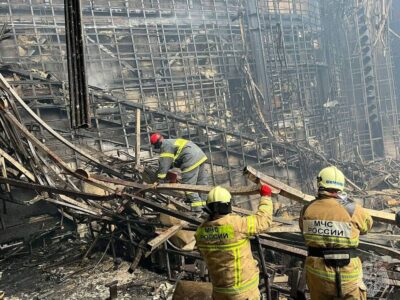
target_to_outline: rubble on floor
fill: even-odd
[[[200,281],[209,281],[207,271],[193,243],[194,229],[203,221],[199,216],[191,214],[181,191],[208,192],[211,187],[174,184],[163,184],[156,188],[150,184],[154,178],[154,160],[143,161],[137,166],[129,155],[112,157],[93,149],[72,143],[46,123],[25,103],[0,75],[2,91],[0,115],[1,133],[0,146],[2,157],[0,182],[4,187],[5,204],[16,200],[12,197],[18,192],[26,191],[34,192],[30,201],[20,201],[19,205],[29,206],[36,202],[47,202],[56,206],[59,212],[53,215],[56,221],[51,228],[46,229],[32,240],[16,241],[2,246],[7,249],[1,254],[3,279],[13,285],[4,288],[10,297],[56,299],[61,293],[68,294],[68,299],[91,298],[106,298],[110,291],[114,297],[117,290],[121,297],[135,292],[137,284],[141,289],[136,296],[154,297],[158,299],[167,299],[173,291],[170,282],[182,279]],[[288,298],[298,291],[305,289],[301,276],[301,268],[306,252],[297,224],[298,212],[302,204],[312,201],[314,197],[287,185],[251,167],[247,167],[246,171],[250,181],[269,183],[279,200],[273,226],[268,233],[260,236],[263,254],[256,259],[267,257],[266,271],[271,275],[272,289],[280,297]],[[365,274],[371,294],[388,299],[400,288],[398,262],[400,255],[397,242],[387,237],[398,231],[394,224],[394,211],[398,208],[397,191],[372,192],[349,179],[351,196],[360,198],[368,207],[377,224],[374,234],[376,239],[387,240],[384,244],[374,242],[373,235],[361,243],[360,252],[370,264],[366,264]],[[66,161],[26,127],[20,116],[21,109],[56,141],[83,161],[85,168],[78,169],[72,164]],[[382,168],[369,165],[359,165],[360,173],[354,175],[352,179],[360,179],[367,175],[386,174],[385,178],[373,185],[396,184],[395,164],[391,161]],[[57,232],[70,225],[75,229],[73,242],[51,244],[59,249],[53,252],[32,250],[32,243],[44,242]],[[252,195],[257,193],[257,185],[249,183],[247,187],[229,187],[233,195]],[[296,145],[299,152],[306,153],[321,162],[329,162],[321,153]],[[151,274],[142,267],[151,269],[155,267],[168,277]],[[382,278],[374,276],[376,270],[384,267],[387,272]],[[235,206],[235,212],[245,215],[252,212]],[[32,284],[32,288],[23,295],[26,280]],[[283,147],[293,147],[287,142],[273,141]],[[381,195],[383,206],[375,205]],[[387,174],[387,168],[393,168],[392,173]],[[87,239],[87,243],[81,244],[81,239]],[[13,282],[13,276],[22,277]],[[40,262],[39,258],[45,258],[45,263]],[[57,281],[61,288],[55,288]],[[292,201],[300,203],[294,206]]]
[[[132,273],[127,272],[130,263],[121,259],[115,261],[110,255],[104,255],[100,252],[82,261],[79,257],[83,254],[81,252],[86,244],[71,240],[67,240],[44,248],[35,248],[31,255],[26,255],[13,259],[1,264],[0,291],[4,292],[6,299],[12,300],[49,299],[106,299],[110,297],[110,286],[117,284],[117,297],[112,299],[155,299],[171,299],[174,285],[169,282],[165,275],[161,275],[144,268],[138,268]]]

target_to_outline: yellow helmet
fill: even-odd
[[[219,202],[220,203],[230,203],[231,199],[231,195],[229,191],[222,187],[218,186],[214,188],[209,192],[208,197],[206,203],[207,205],[213,203]]]
[[[321,170],[317,178],[318,188],[331,189],[333,189],[343,191],[344,189],[345,181],[345,177],[343,173],[338,169],[334,166],[330,166],[332,167],[327,167]]]

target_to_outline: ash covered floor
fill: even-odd
[[[0,290],[4,292],[5,299],[106,299],[110,297],[110,291],[107,285],[118,280],[118,295],[116,299],[168,299],[172,297],[173,287],[168,281],[166,277],[142,268],[137,268],[131,275],[128,271],[129,263],[122,260],[115,264],[113,258],[106,254],[102,259],[103,253],[99,252],[82,262],[80,257],[82,245],[75,241],[69,240],[51,247],[33,249],[32,255],[24,255],[20,257],[7,260],[1,264]]]

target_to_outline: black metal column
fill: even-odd
[[[255,64],[256,80],[258,86],[264,98],[264,102],[265,108],[271,111],[269,95],[268,90],[268,76],[266,70],[264,51],[264,47],[259,13],[258,0],[247,0],[247,10],[249,30],[250,40],[250,48],[254,57]]]
[[[382,124],[379,116],[380,112],[379,101],[377,98],[376,89],[376,74],[375,67],[373,63],[373,47],[371,42],[370,33],[367,22],[367,15],[364,6],[361,6],[358,10],[358,28],[360,41],[364,81],[365,83],[366,101],[368,117],[367,121],[373,146],[372,153],[372,159],[375,159],[375,156],[384,157],[384,146]]]
[[[65,30],[67,51],[68,71],[70,105],[70,118],[72,128],[85,128],[90,127],[90,119],[89,104],[88,89],[85,66],[84,48],[83,33],[81,20],[82,18],[80,0],[65,0]]]

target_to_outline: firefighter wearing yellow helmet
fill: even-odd
[[[231,195],[227,189],[218,186],[211,190],[208,196],[206,207],[210,215],[207,221],[200,225],[196,232],[196,240],[197,246],[208,267],[210,278],[213,285],[213,299],[220,300],[256,300],[260,299],[260,293],[258,289],[259,279],[259,270],[257,264],[252,255],[249,238],[266,230],[272,224],[272,213],[271,188],[266,185],[262,185],[260,189],[261,200],[256,214],[244,217],[232,213]]]
[[[339,191],[343,191],[344,190],[345,180],[345,176],[340,170],[333,166],[326,168],[322,169],[319,174],[317,180],[319,190],[326,190],[331,189]]]
[[[362,264],[356,252],[359,242],[359,235],[368,233],[372,226],[372,218],[362,206],[348,199],[344,192],[345,184],[345,176],[337,167],[332,166],[322,169],[317,178],[318,192],[317,199],[304,207],[300,215],[299,224],[303,234],[308,251],[308,256],[305,263],[307,282],[312,300],[329,299],[366,299],[366,288],[363,282]]]

